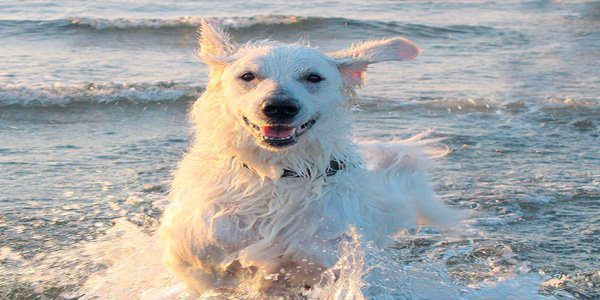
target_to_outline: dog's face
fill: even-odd
[[[232,61],[224,67],[221,79],[225,103],[237,118],[242,121],[248,133],[255,137],[257,144],[262,147],[273,150],[288,148],[298,143],[299,139],[320,121],[320,117],[327,118],[332,110],[343,100],[340,87],[342,83],[341,75],[334,61],[316,50],[304,46],[271,44],[258,47],[250,45],[240,49],[231,57]]]
[[[334,111],[340,109],[348,93],[353,91],[356,86],[362,85],[368,64],[381,61],[411,59],[419,55],[419,49],[407,39],[397,38],[363,43],[348,49],[327,55],[311,47],[295,44],[284,44],[268,41],[255,42],[240,46],[232,42],[227,34],[212,22],[203,21],[200,41],[201,49],[200,55],[211,68],[211,81],[217,80],[222,92],[223,103],[234,118],[241,123],[246,133],[254,139],[257,145],[267,150],[276,151],[292,147],[307,137],[315,126],[336,126],[330,122]]]

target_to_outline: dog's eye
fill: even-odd
[[[323,78],[317,74],[311,73],[306,78],[306,80],[312,83],[317,83],[323,80]]]
[[[254,73],[250,72],[247,72],[240,76],[241,79],[248,82],[254,80],[255,78],[255,77]]]

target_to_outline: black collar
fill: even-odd
[[[346,163],[344,162],[340,162],[336,160],[331,160],[329,166],[326,170],[325,172],[325,176],[329,177],[330,176],[334,176],[338,171],[342,170],[346,167]],[[288,169],[284,169],[282,174],[281,177],[284,178],[289,178],[293,177],[297,178],[302,176],[294,171]],[[251,169],[247,164],[243,163],[243,166],[246,168]],[[307,174],[310,175],[310,173],[307,169]],[[323,175],[319,176],[320,177]]]
[[[328,168],[327,168],[325,172],[325,176],[332,176],[336,174],[339,171],[345,168],[345,163],[343,162],[339,162],[335,160],[331,160]],[[291,170],[285,169],[283,171],[282,178],[287,177],[302,177],[301,175]],[[307,169],[307,173],[309,174],[309,172]]]

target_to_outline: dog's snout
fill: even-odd
[[[299,113],[300,109],[298,103],[295,99],[289,98],[271,98],[263,102],[262,109],[263,114],[268,118],[275,121],[288,121]]]

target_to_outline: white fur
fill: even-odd
[[[166,243],[166,263],[177,276],[198,293],[225,291],[263,292],[273,294],[296,290],[303,285],[313,285],[328,279],[323,272],[338,260],[336,249],[351,225],[355,225],[364,239],[384,243],[387,236],[404,227],[415,225],[419,218],[448,224],[452,219],[452,214],[435,200],[426,171],[429,161],[423,150],[425,142],[420,135],[412,140],[386,144],[371,142],[359,147],[352,140],[348,100],[356,87],[362,84],[367,65],[381,61],[413,59],[420,50],[407,39],[397,38],[368,42],[328,55],[304,45],[257,41],[238,46],[214,22],[204,21],[202,25],[200,55],[210,67],[210,81],[204,94],[194,105],[191,112],[196,138],[176,171],[169,204],[162,219],[161,234]],[[256,125],[266,124],[258,108],[265,98],[283,89],[299,101],[301,111],[294,124],[300,125],[315,117],[317,121],[291,148],[275,149],[261,143],[254,132],[243,121],[244,116]],[[323,176],[331,159],[345,162],[346,167],[333,176]],[[318,72],[326,79],[316,85],[300,79],[307,72]],[[250,83],[239,80],[240,73],[253,71],[261,77]],[[281,178],[284,168],[303,175],[299,178]]]

